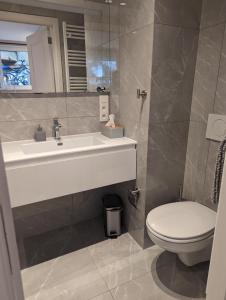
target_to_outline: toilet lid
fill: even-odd
[[[216,219],[216,213],[212,210],[207,207],[195,202],[186,201],[180,202],[172,203],[160,206],[154,209],[148,214],[146,222],[149,229],[153,231],[162,236],[174,239],[192,239],[196,237],[200,237],[206,235],[214,230]]]

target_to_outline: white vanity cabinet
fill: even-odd
[[[126,138],[110,139],[98,133],[86,134],[62,137],[62,141],[63,145],[58,146],[57,141],[50,139],[42,144],[31,141],[21,141],[17,142],[3,143],[3,148],[11,202],[12,207],[20,206],[58,197],[65,195],[72,194],[105,186],[136,179],[136,141]]]

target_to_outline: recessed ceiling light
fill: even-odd
[[[125,2],[120,2],[121,7],[122,6],[126,6],[128,4]]]
[[[112,3],[112,0],[105,0],[105,3]]]

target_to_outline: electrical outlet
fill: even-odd
[[[99,102],[100,118],[100,122],[105,122],[109,120],[109,96],[107,95],[100,95],[99,98]]]

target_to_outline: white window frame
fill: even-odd
[[[59,23],[57,19],[56,18],[39,16],[33,15],[23,14],[11,12],[0,11],[0,21],[4,21],[20,23],[40,25],[41,26],[47,26],[50,32],[50,33],[52,40],[52,47],[54,70],[56,90],[56,92],[63,92],[63,84],[62,67],[60,42],[59,27]]]

